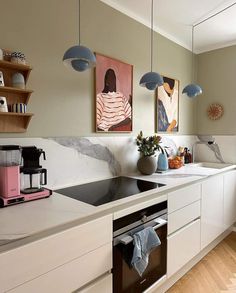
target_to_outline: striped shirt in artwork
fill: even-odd
[[[119,123],[127,118],[131,118],[131,107],[128,101],[124,95],[122,93],[118,92],[110,92],[106,93],[99,93],[97,96],[97,127],[107,132],[110,127],[115,125]]]

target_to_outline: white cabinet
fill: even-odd
[[[201,220],[197,219],[180,230],[168,237],[168,243],[167,272],[167,276],[169,277],[179,270],[183,266],[189,261],[196,255],[200,252],[200,221]]]
[[[201,185],[199,184],[193,184],[189,186],[169,193],[168,196],[168,213],[172,213],[172,212],[184,207],[198,200],[200,200],[201,196]]]
[[[176,211],[168,215],[168,235],[169,235],[183,227],[194,220],[200,217],[200,200],[197,201]]]
[[[201,188],[201,184],[194,184],[189,186],[175,191],[168,194],[168,226],[167,249],[167,277],[169,277],[175,273],[196,255],[200,252],[200,208]]]
[[[61,266],[34,279],[6,292],[13,293],[40,293],[45,292],[67,293],[72,292],[83,286],[107,272],[111,269],[112,249],[112,244],[107,244],[83,256]]]
[[[21,292],[28,293],[47,292],[48,287],[51,291],[49,292],[63,292],[67,293],[80,288],[95,279],[112,269],[112,215],[108,215],[97,219],[46,237],[15,249],[4,252],[0,254],[0,262],[3,269],[0,275],[0,285],[2,292]]]
[[[87,286],[83,289],[75,292],[73,293],[112,293],[112,274],[109,274],[93,283]]]
[[[208,179],[202,183],[202,191],[201,214],[201,250],[205,247],[221,234],[224,230],[223,217],[223,206],[224,202],[223,185],[223,175],[219,175]]]
[[[235,170],[224,174],[224,221],[224,225],[225,229],[229,228],[232,224],[233,225],[236,220],[236,172]]]

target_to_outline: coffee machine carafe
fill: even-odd
[[[38,149],[38,148],[34,146],[29,146],[31,147],[22,147],[22,151],[23,165],[20,170],[21,172],[21,192],[24,194],[28,194],[32,193],[41,192],[45,190],[43,186],[47,184],[47,170],[43,168],[40,164],[40,157],[43,153],[43,157],[45,161],[46,159],[45,153],[42,149]]]

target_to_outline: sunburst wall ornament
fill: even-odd
[[[218,103],[213,103],[209,105],[207,109],[207,114],[208,118],[212,120],[216,120],[220,119],[223,115],[224,113],[224,109],[222,105]]]

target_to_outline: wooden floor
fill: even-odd
[[[234,232],[227,237],[219,244],[198,263],[185,275],[166,292],[171,293],[236,293],[236,233]]]

